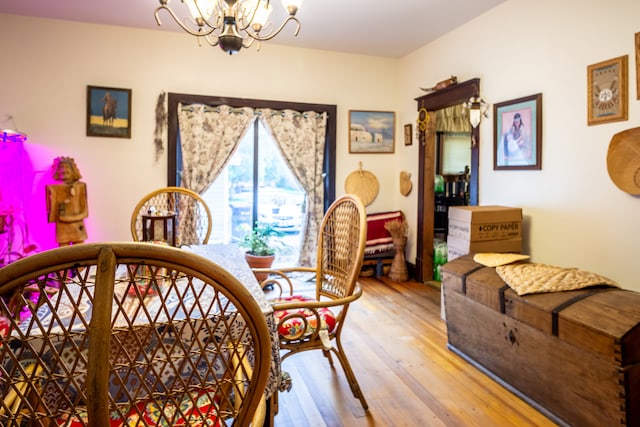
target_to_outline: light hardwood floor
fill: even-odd
[[[352,394],[337,359],[333,369],[318,350],[292,356],[283,363],[283,369],[290,373],[293,383],[292,391],[280,394],[279,412],[275,418],[275,427],[428,426],[484,427],[495,426],[552,426],[556,425],[535,409],[491,379],[448,349],[445,323],[440,319],[440,290],[432,286],[414,282],[400,283],[392,282],[385,278],[360,278],[365,293],[362,298],[351,305],[343,335],[343,345],[371,409],[366,413]]]

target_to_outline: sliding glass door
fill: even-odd
[[[283,232],[284,248],[292,248],[301,240],[300,261],[303,265],[314,264],[317,231],[322,214],[335,199],[336,131],[336,105],[331,105],[185,94],[168,93],[166,97],[167,113],[167,184],[195,189],[200,193],[207,193],[208,203],[214,217],[211,242],[237,242],[242,234],[242,229],[258,221],[268,221]],[[185,168],[183,160],[178,116],[182,106],[203,105],[213,109],[222,106],[234,108],[268,109],[274,111],[300,112],[301,117],[308,118],[306,112],[312,112],[311,117],[318,118],[317,113],[326,117],[325,134],[321,143],[323,154],[318,156],[310,142],[318,142],[305,139],[305,156],[298,158],[295,175],[306,179],[304,186],[306,194],[314,193],[310,200],[298,192],[300,188],[287,167],[280,152],[285,149],[289,157],[296,148],[290,145],[280,148],[259,122],[270,119],[256,115],[245,134],[240,148],[236,147],[229,157],[220,156],[218,149],[225,151],[229,146],[222,144],[218,147],[214,136],[213,145],[210,137],[218,134],[209,132],[201,141],[199,135],[189,143],[209,147],[212,159],[190,157],[190,162],[200,162],[200,166],[191,164]],[[219,176],[216,170],[216,180],[205,189],[193,183],[206,181],[201,174],[207,171],[196,169],[214,159],[224,170]],[[286,249],[281,258],[284,262],[298,257],[287,254],[294,250]],[[164,148],[159,137],[156,141],[156,156],[160,156]],[[297,134],[297,130],[306,129],[297,126],[287,135]],[[194,130],[208,129],[207,125],[200,124]],[[183,173],[186,180],[196,180],[188,184],[182,181]],[[300,170],[300,159],[304,159],[304,170]],[[252,141],[253,147],[246,147],[246,140]],[[321,160],[321,172],[318,174],[318,160]],[[301,228],[298,224],[298,216],[302,216]],[[322,189],[317,190],[318,178]],[[206,155],[207,151],[201,151],[199,155]],[[282,128],[277,128],[275,132],[282,132]],[[161,96],[158,102],[165,102]],[[260,160],[254,162],[252,156]]]
[[[294,265],[297,260],[301,243],[301,233],[305,217],[306,199],[305,193],[286,164],[277,145],[260,120],[256,118],[242,139],[218,178],[202,195],[215,216],[211,242],[239,242],[254,224],[269,225],[279,233],[275,238],[278,250],[275,265]]]

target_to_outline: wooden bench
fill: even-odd
[[[445,264],[442,268],[445,311],[449,348],[479,368],[531,404],[560,425],[587,426],[640,426],[640,293],[611,287],[598,287],[562,292],[551,292],[519,296],[500,278],[495,269],[474,262],[470,254]]]
[[[384,224],[389,221],[396,220],[404,221],[404,217],[402,211],[388,211],[390,212],[373,213],[367,215],[367,243],[366,245],[363,266],[375,266],[375,275],[378,277],[384,275],[384,265],[391,265],[395,252],[390,233],[384,228]]]

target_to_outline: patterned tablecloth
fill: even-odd
[[[244,284],[254,297],[265,316],[269,330],[271,334],[272,360],[269,379],[266,392],[267,398],[274,394],[279,386],[281,375],[281,365],[278,332],[272,306],[268,301],[263,291],[249,266],[246,262],[242,250],[235,245],[231,244],[208,244],[204,245],[195,245],[182,247],[186,250],[190,251],[206,258],[214,262],[224,268],[236,277],[240,282]]]
[[[281,365],[277,327],[272,308],[253,273],[244,258],[242,251],[234,245],[213,244],[186,247],[182,249],[205,257],[219,265],[228,271],[247,287],[259,305],[264,315],[271,334],[271,367],[265,395],[270,398],[277,390],[280,384],[281,372]],[[25,322],[20,327],[23,336],[30,336],[36,340],[44,329],[52,336],[70,328],[68,324],[73,323],[73,330],[82,330],[86,326],[73,314],[71,300],[78,302],[81,311],[91,311],[90,297],[86,294],[93,292],[71,282],[66,284],[66,291],[56,294],[55,314],[51,304],[42,305],[38,310],[39,323]],[[192,290],[182,291],[175,295],[167,293],[163,302],[152,296],[146,297],[144,301],[145,311],[151,313],[155,323],[161,324],[167,313],[178,312],[186,307],[190,307],[189,300],[195,301],[197,299],[202,306],[208,306],[212,303],[207,301],[207,295],[200,292],[199,284],[195,281]],[[135,324],[148,324],[148,319],[139,308],[140,300],[133,298],[129,301],[122,297],[127,291],[126,270],[121,270],[125,266],[120,266],[117,272],[114,291],[117,298],[129,304],[125,309],[127,317]],[[115,326],[120,321],[126,321],[114,310]],[[238,324],[233,330],[243,331],[243,326]],[[44,325],[41,330],[33,325]],[[162,310],[162,304],[171,308]],[[60,333],[60,340],[64,340],[64,335]],[[181,339],[193,339],[193,337],[182,337]],[[69,364],[75,363],[70,359]]]

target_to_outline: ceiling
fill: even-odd
[[[269,43],[280,44],[299,47],[395,58],[399,58],[451,31],[506,0],[305,0],[297,16],[303,25],[298,37],[293,37],[294,24],[287,28]],[[0,2],[0,13],[21,15],[110,25],[151,29],[162,31],[182,31],[167,13],[161,12],[162,26],[157,27],[153,14],[159,0],[5,0]],[[273,20],[278,24],[286,15],[279,1],[273,0],[274,4]],[[168,4],[177,11],[185,7],[180,1],[174,0]]]

